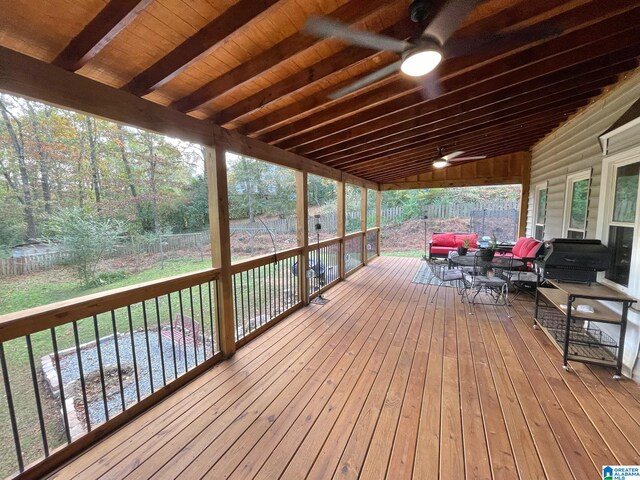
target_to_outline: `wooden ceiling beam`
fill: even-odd
[[[543,44],[491,61],[464,75],[455,75],[445,68],[447,63],[442,66],[444,92],[464,91],[469,97],[484,94],[590,60],[595,57],[606,56],[630,46],[636,47],[639,42],[636,27],[626,21],[629,17],[640,22],[640,7],[624,16],[624,27],[620,26],[621,19],[616,17],[594,25],[561,36]],[[429,101],[424,101],[420,93],[413,92],[399,99],[394,96],[395,90],[388,85],[379,91],[377,101],[370,97],[377,92],[372,91],[343,105],[324,110],[317,114],[288,125],[259,138],[287,149],[306,145],[331,136],[353,137],[354,127],[382,117],[413,117],[433,108]],[[445,94],[431,101],[445,105],[450,99]],[[386,103],[384,97],[394,97],[393,101]],[[368,126],[363,126],[363,130],[369,130]],[[608,33],[602,39],[603,31]],[[384,121],[389,126],[389,118]]]
[[[424,174],[434,170],[425,170],[424,167],[413,167],[402,170],[398,170],[392,173],[381,175],[375,175],[371,176],[371,179],[375,179],[376,183],[380,184],[396,182],[411,176]],[[487,153],[493,157],[509,154],[520,151],[527,151],[532,143],[527,142],[520,145],[515,144],[496,149]],[[491,184],[491,177],[487,177],[487,184]],[[501,178],[503,176],[496,176],[497,178]]]
[[[94,57],[125,28],[150,4],[153,0],[111,0],[104,7],[69,43],[57,56],[52,63],[55,65],[70,71],[77,71]]]
[[[391,155],[388,157],[379,159],[374,163],[365,166],[356,164],[345,168],[344,170],[354,174],[369,176],[381,172],[390,171],[394,168],[408,166],[418,162],[430,165],[432,161],[438,158],[436,151],[436,144],[434,144],[402,154],[396,155]],[[495,148],[516,143],[522,143],[522,141],[538,137],[555,128],[555,125],[543,125],[532,129],[514,133],[506,139],[498,133],[486,137],[481,139],[473,138],[463,138],[458,141],[455,147],[456,150],[463,150],[468,156],[487,155],[486,151]]]
[[[531,19],[534,18],[536,23],[547,19],[558,14],[558,10],[563,10],[560,6],[568,3],[557,0],[541,0],[535,2],[519,3],[505,10],[501,10],[495,14],[473,23],[457,32],[455,37],[484,36],[497,33],[508,27],[511,32],[515,27],[531,26]],[[348,80],[334,89],[328,89],[318,94],[307,97],[268,115],[252,120],[243,126],[243,130],[252,135],[263,135],[286,124],[310,115],[340,102],[329,100],[327,96],[331,92],[350,84],[354,80]],[[389,83],[395,79],[402,79],[403,77],[399,75],[384,80],[379,86]],[[590,14],[591,18],[597,16],[598,12],[593,10]]]
[[[190,65],[211,51],[216,45],[242,26],[253,20],[279,1],[277,0],[241,0],[220,15],[163,57],[131,80],[124,89],[136,95],[141,96],[148,94],[168,82],[184,70]]]
[[[322,40],[302,32],[298,32],[267,49],[250,60],[243,63],[205,84],[190,94],[185,96],[174,102],[172,106],[182,112],[190,112],[198,109],[215,99],[274,67],[284,61],[322,41]],[[347,3],[331,13],[331,18],[347,24],[353,24],[359,22],[380,9],[388,5],[388,0],[355,0]]]
[[[469,135],[480,140],[496,133],[506,136],[521,131],[537,128],[541,126],[556,126],[566,119],[568,113],[563,109],[562,113],[549,116],[542,114],[538,114],[536,120],[524,121],[517,119],[506,122],[495,121],[493,125],[478,129],[474,127],[470,127],[454,133],[455,137],[450,133],[431,137],[432,143],[423,142],[397,148],[397,150],[380,152],[377,155],[366,158],[359,159],[355,158],[340,164],[342,166],[334,168],[350,168],[362,162],[401,153],[408,148],[417,148],[421,146],[435,144],[439,146],[449,146],[453,148],[463,135]]]
[[[602,78],[595,76],[592,81],[590,76],[582,81],[589,80],[583,84],[574,80],[569,80],[557,84],[551,87],[532,91],[518,96],[498,98],[492,99],[485,107],[478,109],[466,109],[467,113],[461,115],[467,115],[475,113],[474,119],[481,118],[483,112],[491,114],[516,106],[521,106],[540,101],[544,99],[548,102],[568,96],[572,96],[580,91],[590,91],[610,85],[616,82],[618,78],[615,74]],[[403,132],[395,136],[388,137],[372,145],[367,143],[359,147],[357,151],[339,152],[330,155],[314,156],[314,159],[330,165],[338,165],[353,159],[365,159],[370,156],[386,151],[404,147],[433,137],[433,129],[438,122],[453,118],[460,121],[456,123],[456,127],[463,121],[458,118],[461,114],[448,115],[442,110],[442,120],[436,120],[432,122],[426,122],[419,128]],[[609,74],[611,72],[603,71],[601,75]],[[474,123],[471,127],[478,127]]]
[[[438,108],[428,109],[429,104],[404,111],[402,115],[390,115],[380,118],[376,118],[364,123],[355,126],[345,131],[328,136],[303,147],[291,149],[302,155],[315,156],[323,152],[333,151],[358,144],[372,138],[381,138],[420,127],[432,112],[436,114]],[[476,90],[470,89],[454,94],[449,103],[459,109],[481,108],[483,103],[482,97],[484,89],[492,91],[490,83],[485,86],[479,86]],[[625,48],[621,51],[595,58],[592,62],[598,63],[602,62],[606,65],[609,57],[617,60],[624,60],[635,59],[640,52],[640,42],[639,44]],[[523,83],[520,73],[504,80],[508,83],[518,84]],[[434,107],[449,108],[445,99],[439,102],[439,98],[434,100]],[[493,83],[497,86],[501,81],[497,80]],[[478,93],[477,99],[474,99],[474,92]]]
[[[495,137],[483,142],[469,143],[464,142],[459,145],[459,148],[465,151],[465,155],[474,156],[485,155],[489,157],[494,156],[495,150],[510,149],[515,145],[527,145],[527,147],[553,129],[553,127],[547,127],[546,131],[542,128],[519,136],[510,138],[506,140]],[[411,157],[392,163],[389,160],[389,165],[367,170],[366,175],[369,177],[374,177],[388,175],[399,169],[417,168],[422,169],[432,169],[432,163],[437,157],[432,150],[427,150],[421,154],[416,154]],[[350,173],[360,172],[361,169],[349,169]]]
[[[461,118],[460,123],[454,118],[447,119],[441,124],[439,129],[433,128],[434,141],[439,143],[435,146],[444,145],[450,145],[450,139],[456,135],[468,130],[470,127],[480,129],[490,124],[495,125],[499,125],[503,123],[519,120],[526,124],[530,121],[536,121],[544,119],[546,117],[556,117],[568,114],[581,106],[584,102],[590,100],[588,94],[582,94],[570,99],[557,101],[550,103],[532,104],[526,109],[516,106],[509,110],[489,113],[481,118],[467,117],[463,123]],[[371,160],[361,161],[359,163],[365,163]],[[340,163],[344,167],[346,163]]]
[[[268,87],[217,113],[211,117],[218,125],[229,126],[254,111],[265,107],[285,96],[301,91],[318,81],[323,81],[349,67],[354,67],[360,63],[372,65],[376,68],[381,68],[399,60],[398,54],[388,52],[379,52],[372,55],[372,50],[359,47],[348,47],[340,52],[335,54]],[[381,32],[383,35],[403,40],[409,38],[416,29],[416,24],[407,19],[405,19]],[[410,80],[405,79],[405,87],[413,85]]]
[[[587,77],[593,73],[609,68],[617,70],[616,65],[631,62],[620,67],[623,71],[628,66],[635,67],[638,53],[637,48],[633,48],[594,58],[585,62],[565,68],[555,69],[542,76],[529,79],[527,69],[519,74],[489,84],[482,84],[475,90],[464,90],[450,94],[448,99],[438,97],[429,103],[430,109],[422,107],[412,110],[413,117],[402,119],[395,123],[387,119],[376,120],[364,126],[354,126],[349,137],[342,139],[327,138],[313,144],[294,150],[299,153],[316,157],[321,157],[326,154],[337,152],[366,143],[383,141],[393,135],[422,128],[423,125],[439,118],[443,115],[449,116],[469,110],[483,107],[486,103],[485,95],[503,95],[507,97],[520,93],[544,88],[546,84],[551,86],[566,79]],[[511,86],[502,87],[511,82]]]

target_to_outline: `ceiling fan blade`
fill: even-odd
[[[409,43],[372,32],[357,30],[343,23],[323,17],[315,16],[311,16],[304,25],[304,31],[319,37],[335,37],[347,43],[375,50],[390,51],[400,53],[410,47]]]
[[[442,155],[442,160],[444,160],[448,162],[458,157],[463,154],[464,154],[464,151],[455,151],[451,153],[443,156]]]
[[[471,12],[482,0],[448,0],[432,21],[423,32],[423,36],[429,36],[435,38],[443,46],[449,38]]]
[[[401,61],[396,61],[359,79],[345,87],[332,93],[328,96],[330,99],[335,100],[384,78],[400,70]]]
[[[448,160],[449,162],[453,161],[454,162],[464,161],[475,160],[485,159],[487,158],[485,154],[484,156],[478,156],[460,157],[456,158],[453,160]]]
[[[420,79],[422,90],[423,98],[428,99],[434,99],[438,97],[443,93],[442,89],[442,85],[437,70],[434,70]]]
[[[496,34],[485,38],[479,38],[451,39],[444,46],[444,53],[446,58],[450,58],[475,54],[482,52],[487,53],[487,52],[496,53],[502,51],[512,50],[519,47],[545,39],[550,39],[555,37],[563,32],[556,24],[551,21],[547,21],[516,31]]]

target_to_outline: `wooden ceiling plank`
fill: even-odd
[[[512,31],[514,25],[522,25],[529,26],[530,22],[526,22],[533,17],[545,20],[549,18],[550,14],[558,10],[559,5],[566,5],[567,2],[560,0],[541,0],[534,2],[521,2],[505,10],[501,10],[494,14],[457,31],[455,36],[465,37],[485,35],[489,32],[498,32],[507,27]],[[295,110],[296,105],[290,105],[276,112],[271,112],[268,116],[256,118],[244,126],[244,130],[252,135],[263,135],[281,126],[313,113],[319,108],[323,109],[335,103],[335,101],[329,101],[327,97],[328,92],[322,92],[321,94],[308,97],[303,99],[304,105],[300,105],[299,110]],[[348,80],[336,88],[336,90],[350,84],[354,80]],[[597,15],[597,12],[592,12],[592,15]]]
[[[372,164],[365,166],[355,165],[351,167],[346,167],[345,171],[358,175],[368,176],[393,170],[394,168],[407,167],[416,164],[430,168],[432,161],[436,159],[435,149],[432,145],[421,150],[417,150],[409,154],[405,155],[391,156],[385,159],[380,159],[376,164]],[[465,151],[465,154],[472,155],[484,155],[496,148],[502,148],[515,143],[520,144],[524,141],[533,138],[537,138],[553,129],[554,125],[545,125],[533,129],[513,134],[506,140],[498,134],[490,136],[482,140],[474,139],[468,140],[464,139],[457,143],[456,148]]]
[[[377,68],[381,68],[398,60],[398,55],[388,52],[378,52],[372,55],[372,50],[359,47],[348,47],[340,52],[328,58],[321,60],[313,65],[270,86],[217,113],[212,117],[217,124],[225,126],[242,117],[266,106],[278,100],[282,97],[307,88],[312,84],[322,80],[349,67],[353,67],[359,63],[369,63]],[[380,33],[386,36],[403,40],[410,37],[416,31],[416,24],[408,19],[403,19]]]
[[[52,63],[55,65],[70,71],[77,71],[94,57],[141,13],[153,0],[111,0],[105,6],[70,42],[57,56]]]
[[[542,101],[549,102],[569,97],[581,92],[588,91],[614,84],[617,80],[617,76],[613,75],[602,78],[596,76],[592,79],[588,77],[589,81],[583,84],[575,80],[570,80],[557,84],[553,87],[545,88],[538,91],[533,91],[517,96],[506,96],[502,100],[496,97],[497,103],[491,103],[480,109],[467,109],[466,113],[448,116],[443,113],[441,121],[455,119],[457,127],[464,122],[464,117],[472,115],[475,122],[482,116],[477,113],[484,112],[492,114],[517,106],[523,106]],[[341,165],[356,158],[362,160],[385,151],[401,148],[427,140],[433,137],[433,130],[438,125],[439,121],[435,121],[424,125],[419,131],[410,131],[387,139],[386,143],[381,146],[364,150],[369,146],[365,144],[363,149],[359,152],[346,155],[339,153],[329,157],[315,157],[315,159],[329,165]],[[477,124],[469,127],[474,127],[477,132]],[[612,73],[603,71],[602,75]]]
[[[301,32],[293,35],[272,46],[247,62],[243,63],[205,84],[190,94],[183,97],[173,103],[173,107],[183,112],[190,112],[203,106],[213,100],[272,68],[306,49],[311,47],[322,40]],[[352,24],[360,21],[373,13],[388,4],[388,0],[357,0],[346,3],[330,14],[332,18],[348,24]]]
[[[332,134],[302,148],[293,148],[296,152],[306,156],[314,157],[320,152],[360,143],[365,136],[377,135],[381,137],[389,134],[396,133],[420,126],[422,122],[422,117],[429,114],[430,110],[423,106],[405,111],[402,115],[393,115],[393,113],[358,124],[347,130]],[[597,61],[603,60],[607,63],[612,57],[631,59],[637,57],[640,50],[640,38],[635,44],[618,51],[598,57]],[[501,80],[497,79],[493,82],[496,89],[501,90],[502,83],[511,84],[518,84],[528,79],[531,72],[527,67],[520,71]],[[478,96],[483,95],[485,90],[492,92],[491,84],[486,84],[475,89],[471,89],[456,93],[456,98],[461,100],[473,98],[475,92]],[[549,67],[550,73],[557,70],[559,63],[555,61],[542,66]],[[586,57],[589,53],[585,52],[580,54]],[[447,106],[444,100],[439,105]],[[452,97],[452,103],[456,103]]]
[[[278,0],[241,0],[186,40],[181,44],[134,78],[123,88],[136,95],[141,96],[149,94],[175,77],[190,65],[208,53],[219,43],[241,27],[254,19],[278,2]]]
[[[431,143],[423,142],[412,145],[407,145],[406,148],[416,148],[421,146],[434,144],[451,146],[455,144],[464,134],[471,135],[479,140],[491,134],[498,133],[505,135],[528,129],[535,128],[542,125],[549,126],[559,125],[566,117],[563,108],[563,113],[550,116],[542,115],[538,115],[539,119],[535,121],[524,121],[517,119],[506,122],[494,121],[492,125],[483,128],[477,129],[473,127],[466,128],[458,132],[454,132],[455,136],[451,137],[451,133],[445,133],[441,135],[431,136]],[[336,168],[347,168],[369,160],[374,160],[383,156],[387,156],[396,153],[401,153],[405,148],[398,147],[398,150],[379,152],[375,156],[351,159],[339,164],[341,166]]]
[[[352,172],[356,170],[374,169],[380,167],[389,167],[397,163],[401,163],[413,159],[416,155],[429,156],[434,160],[437,156],[435,152],[437,147],[444,144],[440,141],[435,141],[433,144],[425,145],[407,152],[398,153],[360,163],[356,163],[343,167],[343,170]],[[481,138],[475,138],[471,136],[462,137],[456,141],[456,137],[453,136],[449,138],[450,142],[449,145],[455,144],[455,149],[464,150],[466,154],[471,155],[474,150],[479,146],[493,142],[497,144],[505,140],[500,138],[500,133],[493,133]],[[508,136],[509,140],[526,135],[535,130],[539,130],[547,128],[555,128],[553,124],[544,122],[523,129],[519,132],[515,131]],[[587,104],[589,100],[582,100],[573,104],[571,109],[566,110],[569,112],[574,112],[579,108]]]
[[[484,65],[468,75],[454,76],[449,72],[443,76],[443,87],[445,92],[464,90],[470,94],[483,94],[497,89],[492,85],[500,85],[505,88],[513,84],[515,80],[523,81],[541,76],[566,67],[587,61],[597,56],[604,56],[638,43],[638,32],[633,23],[620,24],[620,18],[614,17],[603,22],[605,25],[596,24],[567,34],[545,43]],[[358,110],[357,101],[353,100],[338,108],[325,109],[319,114],[288,125],[260,138],[269,143],[277,144],[286,149],[307,145],[326,137],[340,134],[351,137],[354,125],[364,124],[378,118],[393,115],[398,116],[407,115],[413,117],[416,110],[431,108],[429,101],[425,102],[419,93],[414,93],[400,99],[396,98],[388,103],[379,103],[372,107],[369,97],[363,110]],[[624,21],[640,22],[640,7],[624,15]],[[431,101],[444,103],[448,101],[446,94]],[[616,33],[608,33],[606,38],[601,38],[603,31]]]
[[[430,164],[422,163],[419,160],[411,164],[400,165],[383,171],[366,173],[368,178],[379,183],[383,183],[412,175],[420,174],[431,170]],[[496,156],[504,154],[512,153],[516,151],[528,150],[529,147],[545,135],[543,133],[538,135],[523,139],[508,143],[489,150],[485,150],[485,153],[490,156]]]

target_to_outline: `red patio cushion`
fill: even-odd
[[[432,246],[445,247],[455,247],[455,235],[452,233],[439,233],[437,234],[433,234],[432,239]]]
[[[434,246],[432,246],[430,251],[432,255],[448,255],[448,253],[454,250],[454,247]]]
[[[462,247],[465,239],[469,239],[469,248],[475,248],[477,247],[477,243],[478,235],[474,233],[469,233],[471,234],[458,235],[454,235],[455,239],[455,246],[458,247]]]
[[[524,258],[528,258],[534,255],[537,251],[541,243],[533,238],[527,237],[521,237],[517,241],[512,250],[513,255],[517,257]]]

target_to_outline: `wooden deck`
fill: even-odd
[[[531,303],[521,302],[512,309],[512,319],[504,307],[476,307],[473,315],[461,304],[453,288],[441,288],[434,304],[429,301],[435,287],[410,283],[420,260],[382,257],[328,292],[329,304],[302,309],[238,351],[232,359],[218,365],[57,472],[56,478],[289,478],[445,478],[529,478],[584,479],[599,478],[602,464],[640,464],[640,385],[628,380],[613,381],[609,370],[575,363],[573,374],[562,371],[560,355],[541,332],[532,329]]]

